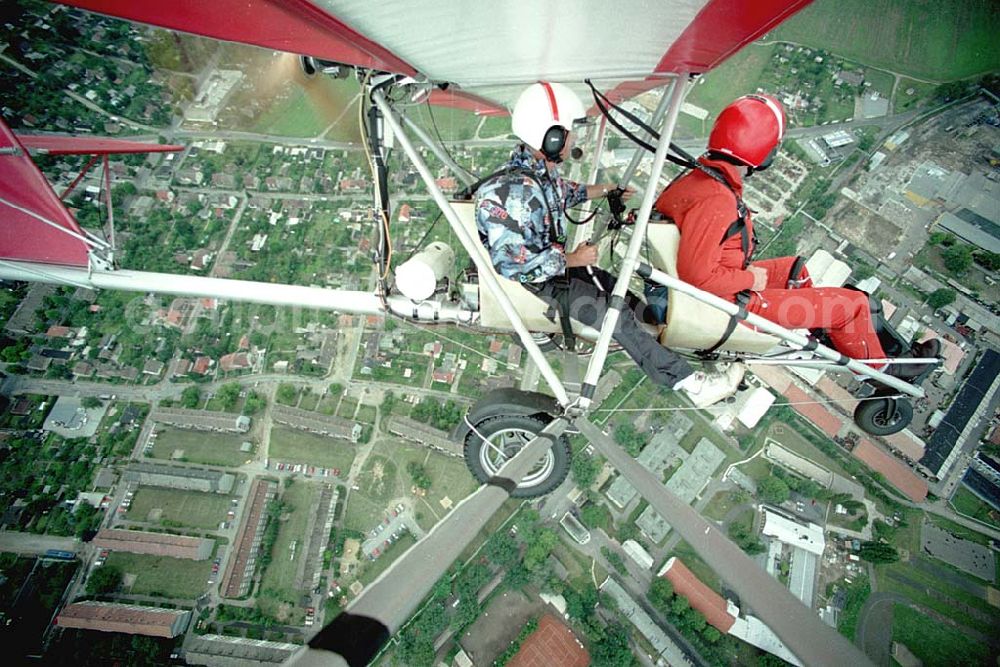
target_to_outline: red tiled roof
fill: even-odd
[[[862,438],[852,452],[854,456],[882,475],[894,486],[901,491],[914,502],[922,502],[926,498],[928,491],[928,486],[926,482],[903,463],[879,448],[867,438]]]
[[[782,394],[791,383],[791,379],[787,372],[775,366],[759,365],[755,365],[751,371],[769,386]]]
[[[70,337],[71,331],[69,327],[63,326],[52,326],[46,331],[46,336],[50,338],[65,338]]]
[[[204,375],[210,368],[212,361],[209,357],[201,356],[196,359],[194,364],[192,370],[195,373]]]
[[[736,619],[727,610],[727,602],[717,593],[702,582],[677,557],[671,557],[660,574],[668,579],[673,586],[676,593],[685,597],[691,606],[705,616],[707,622],[724,634],[728,633]]]
[[[571,630],[550,614],[545,614],[539,621],[538,628],[526,638],[517,654],[506,664],[510,667],[587,667],[590,663],[590,656]]]
[[[790,407],[831,437],[837,435],[843,424],[843,420],[813,398],[792,383],[782,393],[792,405]]]
[[[925,444],[906,429],[898,433],[884,437],[885,442],[905,457],[913,461],[918,461],[923,457],[925,450]]]
[[[102,529],[95,537],[93,542],[97,547],[132,553],[197,560],[203,560],[211,556],[211,547],[204,538],[190,537],[130,530]]]
[[[249,368],[251,364],[246,353],[241,352],[224,355],[220,359],[220,366],[222,370],[227,372],[232,370]]]
[[[824,376],[817,382],[816,387],[819,391],[831,399],[835,402],[832,407],[838,408],[848,414],[852,415],[859,401],[852,396],[848,391],[839,385],[828,376]]]

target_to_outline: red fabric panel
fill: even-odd
[[[16,134],[17,138],[25,148],[42,151],[54,155],[77,154],[96,154],[101,155],[108,154],[174,152],[183,150],[183,146],[148,143],[102,138],[47,135],[28,135]]]
[[[303,54],[352,65],[411,75],[417,73],[411,66],[380,45],[364,37],[334,17],[306,0],[174,0],[167,2],[124,0],[58,0],[63,4],[134,21],[223,40],[250,44],[297,54]]]
[[[478,96],[459,90],[448,89],[443,91],[435,87],[429,97],[429,102],[433,105],[463,110],[486,116],[509,116],[508,110],[502,106]]]
[[[656,73],[704,73],[713,69],[745,46],[773,29],[812,2],[808,0],[711,0],[667,51],[655,69]],[[625,82],[605,94],[616,103],[665,84],[670,81],[654,76],[641,81]],[[595,109],[590,109],[590,116],[600,112]]]
[[[812,0],[717,0],[711,0],[672,45],[656,68],[655,72],[705,72],[711,70],[743,47],[780,24],[809,4]]]
[[[0,199],[32,212],[66,229],[82,234],[80,227],[61,202],[49,184],[6,124],[0,119]],[[0,201],[0,258],[85,267],[89,264],[86,243]],[[12,149],[17,153],[6,153]]]

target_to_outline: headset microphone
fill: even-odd
[[[571,157],[575,160],[579,160],[583,157],[583,153],[582,149],[578,147],[574,147],[571,151]]]

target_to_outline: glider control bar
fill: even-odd
[[[564,417],[552,421],[498,471],[497,475],[471,495],[464,499],[422,539],[398,559],[356,598],[351,605],[311,639],[307,648],[288,662],[295,667],[310,667],[314,665],[366,665],[411,616],[436,583],[510,496],[517,485],[547,453],[552,444],[566,429],[568,422]]]
[[[794,597],[789,590],[752,560],[715,526],[667,490],[660,481],[586,418],[577,418],[574,424],[581,432],[636,489],[687,543],[691,545],[713,570],[723,576],[745,605],[767,624],[790,650],[806,665],[853,665],[858,667],[872,664],[863,653]]]

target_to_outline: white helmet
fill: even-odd
[[[557,162],[561,160],[560,154],[564,148],[574,120],[585,116],[585,110],[578,96],[569,87],[558,83],[540,82],[531,85],[520,94],[512,113],[512,132],[530,147],[543,153],[547,159]]]

